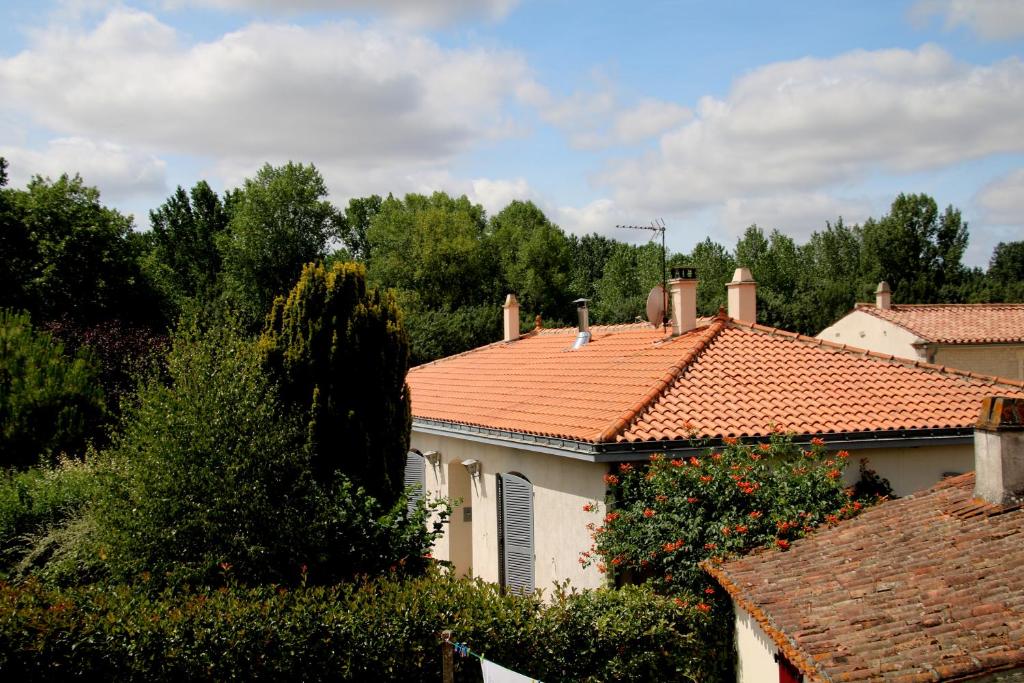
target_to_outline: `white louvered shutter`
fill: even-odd
[[[502,474],[501,479],[502,486],[501,505],[503,585],[515,592],[532,593],[535,587],[534,566],[534,532],[533,491],[532,484],[524,478],[513,474]]]
[[[419,502],[423,499],[425,488],[425,459],[419,454],[411,451],[407,453],[407,459],[404,474],[404,484],[407,490],[413,487],[408,492],[408,500],[407,507],[410,514],[414,511]]]

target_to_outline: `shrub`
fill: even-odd
[[[494,584],[436,575],[407,581],[388,577],[357,584],[287,590],[271,586],[152,592],[128,586],[97,586],[54,591],[33,580],[19,586],[0,584],[0,667],[9,677],[36,680],[63,680],[70,677],[127,680],[208,680],[409,681],[433,679],[441,674],[439,632],[450,628],[454,638],[504,666],[550,681],[716,680],[700,644],[708,616],[694,610],[679,608],[645,588],[560,595],[548,607],[536,596],[502,595]],[[455,658],[457,681],[481,680],[475,660]]]
[[[597,562],[599,570],[610,573],[620,581],[649,582],[662,592],[686,591],[699,595],[713,595],[715,589],[698,564],[709,558],[740,554],[762,546],[785,550],[792,541],[822,524],[834,524],[857,513],[864,505],[842,488],[842,476],[849,453],[842,451],[832,454],[825,451],[823,441],[816,439],[803,450],[787,435],[775,434],[768,440],[753,446],[730,439],[722,449],[709,451],[704,457],[670,459],[656,454],[645,467],[622,463],[616,472],[605,476],[609,484],[609,509],[601,525],[594,525],[595,548],[583,554],[585,562]]]
[[[338,263],[328,270],[321,265],[307,264],[287,298],[276,299],[259,343],[272,375],[279,381],[285,404],[308,418],[307,442],[315,478],[329,484],[338,471],[351,478],[387,507],[395,502],[403,490],[403,472],[409,446],[411,418],[409,391],[405,381],[409,361],[408,342],[393,295],[367,287],[363,265]]]
[[[36,464],[42,460],[52,461],[60,452],[78,456],[84,451],[91,424],[101,419],[105,411],[104,395],[98,380],[97,369],[90,353],[80,352],[70,359],[65,356],[62,345],[54,341],[49,333],[34,330],[27,315],[0,309],[0,467],[11,466],[24,467]]]

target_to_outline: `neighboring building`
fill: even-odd
[[[820,333],[818,337],[826,340],[944,366],[1012,379],[1024,379],[1024,304],[950,304],[892,305],[888,283],[881,282],[876,293],[876,304],[857,303],[854,310]]]
[[[962,681],[1024,681],[1024,509],[1021,505],[1024,480],[1024,399],[987,400],[976,437],[977,471],[946,480],[927,491],[882,504],[857,517],[794,542],[789,551],[765,551],[722,564],[705,562],[704,567],[732,597],[736,613],[737,680],[742,683],[773,681]]]
[[[724,437],[761,438],[778,429],[795,432],[799,441],[821,436],[833,448],[857,451],[903,495],[930,485],[946,474],[970,470],[972,428],[979,400],[992,392],[1024,396],[1024,383],[1001,381],[857,350],[755,324],[754,287],[748,273],[739,272],[730,287],[730,317],[696,318],[695,275],[672,279],[672,329],[667,331],[644,324],[588,327],[584,303],[580,328],[537,330],[520,336],[518,306],[511,295],[505,305],[505,340],[410,370],[413,420],[409,481],[422,482],[429,493],[463,499],[447,532],[435,547],[435,557],[451,561],[459,572],[528,590],[568,579],[579,588],[602,586],[603,578],[594,567],[582,569],[578,557],[592,544],[586,524],[599,521],[606,489],[604,478],[613,462],[646,461],[653,452],[702,452],[691,436],[719,445]],[[583,511],[584,505],[596,502],[597,514]]]

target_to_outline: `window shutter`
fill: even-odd
[[[500,515],[503,581],[503,585],[517,592],[532,593],[535,587],[534,566],[534,532],[533,491],[532,484],[524,478],[513,474],[502,474],[501,478]]]
[[[408,513],[412,514],[418,504],[424,498],[425,484],[425,459],[419,454],[411,451],[407,453],[407,459],[404,474],[404,483],[406,490],[415,487],[408,491],[408,500],[407,505]]]

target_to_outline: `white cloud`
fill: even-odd
[[[992,182],[981,189],[974,200],[983,210],[985,223],[997,225],[1012,225],[1024,227],[1024,169],[1018,169]]]
[[[906,172],[937,168],[995,153],[1024,151],[1024,65],[1015,58],[984,67],[959,64],[938,47],[925,46],[917,50],[854,51],[832,59],[804,59],[764,66],[737,80],[726,99],[702,98],[694,120],[661,136],[658,151],[618,163],[601,176],[621,205],[646,207],[653,211],[682,212],[742,197],[768,196],[777,192],[809,192],[860,179],[872,171]]]
[[[813,232],[824,230],[827,221],[834,223],[840,216],[846,224],[860,223],[870,216],[879,214],[872,202],[866,199],[852,200],[841,199],[822,193],[795,193],[753,198],[733,198],[726,200],[720,211],[719,224],[732,238],[739,238],[748,226],[755,223],[767,232],[776,229],[803,244]]]
[[[10,162],[11,187],[23,186],[34,175],[57,177],[64,173],[81,175],[86,184],[100,188],[104,199],[122,200],[129,197],[144,196],[163,193],[167,187],[165,162],[151,155],[137,153],[118,144],[73,137],[50,140],[43,151],[21,147],[0,147],[0,154]]]
[[[1024,36],[1024,4],[1019,0],[919,0],[910,10],[911,19],[919,23],[936,14],[943,18],[945,30],[951,30],[960,26],[965,26],[982,38],[990,40],[1007,40]]]
[[[88,33],[66,28],[36,34],[29,49],[0,62],[0,87],[7,107],[17,106],[60,135],[104,139],[149,150],[166,150],[222,159],[229,163],[255,163],[274,158],[341,160],[353,167],[429,161],[439,165],[479,141],[508,133],[501,110],[507,98],[529,79],[524,61],[514,53],[480,49],[452,51],[422,37],[362,28],[350,22],[309,27],[275,24],[254,24],[210,42],[186,46],[176,31],[145,12],[117,7]]]
[[[692,118],[692,112],[688,109],[677,104],[653,99],[645,99],[634,107],[619,112],[615,119],[614,128],[618,140],[623,143],[632,144],[660,134]]]
[[[615,226],[621,224],[629,224],[636,221],[635,214],[624,209],[613,200],[608,198],[601,198],[588,203],[581,207],[565,206],[544,207],[545,211],[552,220],[557,223],[565,230],[574,234],[581,235],[595,232],[607,236],[612,236],[623,241],[629,241],[630,236],[616,230]]]

